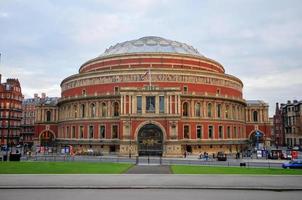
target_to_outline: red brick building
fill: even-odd
[[[20,141],[20,132],[21,126],[20,126],[22,115],[22,96],[21,87],[18,79],[8,79],[3,84],[1,81],[1,73],[0,75],[0,137],[1,145],[16,146]]]
[[[285,139],[284,135],[283,122],[282,109],[279,108],[279,104],[277,103],[276,102],[276,106],[275,115],[273,117],[273,121],[274,137],[274,141],[276,146],[284,146],[285,144]]]
[[[224,67],[216,61],[204,56],[191,46],[186,44],[157,37],[145,37],[139,39],[116,44],[108,49],[101,55],[83,64],[79,69],[79,73],[66,78],[61,83],[61,97],[56,105],[43,105],[38,109],[36,133],[37,142],[42,144],[41,138],[45,132],[49,133],[59,147],[71,144],[77,153],[85,152],[92,148],[94,152],[140,155],[152,154],[168,156],[181,156],[185,151],[195,154],[206,151],[215,153],[219,151],[232,152],[243,150],[250,145],[257,130],[261,135],[260,141],[264,144],[270,140],[270,135],[268,119],[268,105],[260,101],[248,103],[242,96],[243,83],[240,79],[225,73]]]
[[[20,136],[23,146],[24,144],[24,150],[27,151],[27,150],[32,148],[34,139],[35,127],[35,109],[36,105],[40,102],[40,97],[38,97],[38,94],[34,94],[34,98],[31,98],[23,99],[22,104],[22,111],[21,130]],[[46,95],[43,92],[42,97]]]

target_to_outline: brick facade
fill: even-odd
[[[247,101],[243,99],[242,94],[243,83],[236,77],[226,74],[222,65],[215,61],[200,55],[170,52],[136,52],[115,54],[101,56],[84,63],[80,68],[79,73],[66,78],[61,83],[62,92],[57,104],[52,107],[41,105],[36,112],[41,113],[36,128],[36,139],[45,129],[45,113],[48,108],[55,117],[52,125],[57,127],[56,133],[54,127],[49,127],[55,135],[57,148],[72,144],[76,153],[82,153],[92,148],[94,152],[115,153],[122,155],[137,155],[141,147],[140,139],[143,128],[147,125],[153,125],[159,131],[163,138],[159,143],[163,145],[162,156],[181,156],[185,151],[196,154],[206,151],[212,153],[219,151],[230,152],[240,151],[248,148],[250,135],[257,130],[261,131],[265,137],[265,142],[270,141],[270,134],[268,120],[268,105],[262,102],[249,105]],[[260,121],[247,120],[248,113],[256,110]],[[154,144],[154,139],[142,140],[144,144]]]

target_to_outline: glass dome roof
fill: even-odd
[[[151,53],[173,53],[188,54],[197,56],[201,57],[205,57],[203,55],[199,53],[196,49],[189,45],[175,41],[169,40],[164,38],[152,36],[146,36],[148,37],[143,37],[135,40],[127,41],[122,43],[118,43],[115,45],[108,48],[100,57],[108,56],[113,55],[119,54],[138,53],[142,53],[146,52]]]

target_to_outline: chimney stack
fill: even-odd
[[[46,93],[42,93],[41,96],[42,99],[45,99],[46,97]]]

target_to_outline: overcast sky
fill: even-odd
[[[219,62],[225,67],[226,73],[234,75],[241,79],[244,84],[244,98],[252,100],[257,99],[262,99],[270,104],[270,116],[274,111],[276,102],[284,102],[295,99],[302,100],[302,0],[295,0],[224,0],[191,0],[122,0],[80,0],[76,1],[66,0],[0,0],[0,45],[1,61],[0,72],[3,76],[2,81],[7,78],[18,78],[22,85],[22,89],[26,98],[31,97],[36,93],[46,92],[50,96],[60,96],[60,82],[68,76],[77,73],[80,66],[84,62],[101,54],[110,46],[123,41],[135,39],[145,36],[158,36],[186,43],[198,49],[200,53]]]

